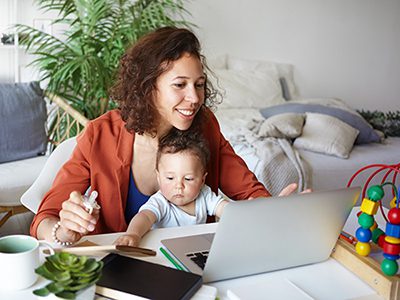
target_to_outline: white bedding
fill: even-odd
[[[225,103],[217,110],[216,115],[220,123],[222,133],[232,145],[237,154],[241,156],[260,181],[265,175],[265,162],[261,154],[263,145],[259,140],[266,137],[283,138],[272,132],[288,132],[282,129],[291,123],[281,119],[279,124],[271,118],[289,113],[304,114],[304,123],[300,129],[301,135],[290,137],[303,143],[293,143],[304,150],[297,151],[310,168],[305,168],[311,177],[311,185],[314,190],[324,190],[345,187],[352,174],[361,168],[371,164],[381,163],[386,164],[396,164],[400,162],[400,138],[388,138],[383,144],[377,143],[381,137],[356,111],[340,99],[328,98],[303,99],[299,96],[294,79],[292,65],[279,63],[238,58],[228,55],[224,55],[211,65],[219,69],[220,87],[227,89],[223,98]],[[327,118],[321,118],[318,113],[336,118],[345,124],[335,121],[337,125],[334,130],[317,130],[323,128],[328,128],[329,124],[321,122]],[[364,185],[367,179],[376,169],[364,171],[353,184]],[[347,124],[358,131],[356,141],[349,132]],[[260,72],[271,80],[267,84],[265,80],[259,80]],[[264,156],[275,162],[274,157],[265,150]],[[274,173],[283,177],[288,174],[277,174],[276,169]],[[276,160],[276,168],[280,165],[280,161]],[[254,135],[257,124],[259,130]],[[282,90],[281,95],[278,88],[279,85]],[[269,132],[265,136],[260,132]],[[270,120],[264,122],[264,117]],[[320,154],[310,150],[322,152]],[[310,119],[310,113],[314,113]],[[377,178],[375,182],[381,181]],[[337,137],[347,137],[342,139]]]
[[[250,109],[252,108],[245,109],[239,108],[241,109],[218,109],[215,113],[221,127],[221,131],[225,137],[231,144],[236,152],[246,163],[250,170],[252,170],[259,179],[259,174],[263,171],[261,168],[262,164],[260,160],[256,154],[256,149],[250,145],[242,142],[236,142],[236,137],[239,132],[250,122],[254,119],[260,120],[264,119],[258,109]]]
[[[400,162],[400,138],[388,138],[382,144],[378,143],[373,143],[354,146],[348,159],[344,159],[332,156],[317,153],[305,150],[299,150],[301,157],[309,164],[311,171],[311,185],[314,190],[324,190],[345,187],[352,174],[363,167],[372,164],[394,164]],[[258,109],[245,108],[233,109],[219,109],[216,113],[217,118],[220,122],[221,130],[225,137],[229,140],[237,154],[242,157],[248,166],[258,178],[262,178],[263,166],[264,165],[261,158],[257,156],[256,149],[251,144],[237,139],[238,135],[245,134],[246,129],[251,122],[264,119]],[[363,185],[376,168],[364,172],[358,176],[352,185]],[[388,194],[385,204],[391,199]],[[380,183],[379,177],[374,181]]]
[[[290,140],[286,134],[278,137],[269,136],[259,136],[259,130],[265,119],[257,113],[258,111],[250,109],[221,109],[217,116],[221,125],[221,129],[225,136],[230,142],[238,155],[242,157],[250,168],[255,174],[260,182],[262,182],[272,195],[278,195],[282,189],[291,183],[297,182],[300,190],[308,188],[310,182],[307,174],[310,174],[308,166],[300,157],[297,150],[292,147]]]
[[[345,187],[353,174],[358,170],[368,165],[375,164],[395,164],[400,163],[400,137],[389,137],[382,143],[373,143],[354,146],[348,159],[342,159],[309,151],[300,150],[301,156],[310,164],[312,171],[312,185],[314,190],[324,190]],[[351,186],[363,186],[370,175],[379,168],[372,168],[359,174],[353,182]],[[381,171],[379,176],[375,176],[371,183],[381,184],[382,176],[386,173]],[[388,188],[384,190],[388,194],[384,202],[386,206],[392,198]],[[388,179],[392,179],[391,175]]]

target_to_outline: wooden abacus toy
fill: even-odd
[[[360,227],[356,230],[356,237],[358,241],[356,244],[356,251],[359,255],[368,256],[371,250],[370,242],[371,240],[380,247],[382,247],[384,259],[381,264],[381,268],[383,273],[389,276],[394,276],[397,272],[399,267],[397,261],[400,257],[400,210],[399,206],[400,200],[400,190],[397,189],[395,183],[397,175],[400,171],[400,164],[395,165],[370,165],[359,170],[353,175],[348,184],[350,186],[355,177],[361,172],[369,168],[378,167],[380,168],[371,175],[364,186],[362,195],[363,199],[360,211],[357,215]],[[386,218],[383,210],[381,201],[385,194],[383,187],[390,184],[394,196],[390,204],[391,207]],[[371,186],[367,192],[368,198],[365,197],[365,190],[372,179],[376,175],[382,171],[387,171],[383,177],[382,184]],[[379,207],[383,216],[387,223],[385,232],[380,229],[375,221],[374,216],[377,212]],[[386,181],[387,177],[393,172],[392,182]]]

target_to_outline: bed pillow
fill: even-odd
[[[301,135],[304,122],[305,114],[287,113],[283,114],[275,115],[265,120],[261,125],[258,134],[261,137],[291,138],[295,138]]]
[[[288,100],[295,99],[299,98],[299,93],[294,81],[294,70],[293,65],[289,64],[268,61],[258,60],[244,59],[227,55],[227,65],[228,69],[239,70],[253,71],[267,73],[273,72],[277,73],[279,78],[283,78],[286,85],[287,91],[285,94],[285,99]]]
[[[334,156],[342,158],[348,158],[353,146],[359,131],[347,124],[334,117],[322,114],[314,113],[306,113],[305,124],[302,131],[302,135],[295,139],[293,145],[297,148]]]
[[[312,112],[331,116],[337,118],[360,131],[354,144],[365,144],[373,142],[380,142],[381,138],[378,134],[366,120],[362,116],[355,112],[351,112],[347,109],[335,107],[327,106],[319,104],[315,104],[293,103],[287,102],[283,104],[265,108],[260,110],[261,114],[266,118],[279,114],[290,112],[297,113],[301,113]]]
[[[221,69],[219,69],[214,72],[217,78],[217,85],[213,81],[214,86],[222,89],[223,95],[223,100],[219,107],[223,108],[260,108],[280,104],[285,102],[282,96],[282,92],[277,74],[248,71],[244,71]]]
[[[38,82],[29,82],[31,83],[0,84],[0,163],[5,162],[28,158],[45,154],[47,143],[47,138],[45,128],[45,123],[47,118],[46,105]]]

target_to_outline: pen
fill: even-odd
[[[94,246],[90,246],[74,247],[67,248],[57,249],[56,252],[58,251],[72,253],[92,252],[101,251],[119,251],[127,253],[150,256],[155,256],[156,252],[150,249],[130,246],[114,245],[98,245]]]
[[[159,248],[162,254],[176,267],[176,269],[184,271],[184,269],[172,258],[164,248],[161,247]]]
[[[353,245],[357,243],[357,242],[356,238],[344,231],[341,231],[340,236],[339,234],[339,238],[340,238],[348,242]]]
[[[96,190],[92,190],[91,186],[90,186],[85,193],[83,197],[83,203],[90,215],[91,213],[92,215],[93,209],[100,209],[100,207],[96,201],[97,195],[98,197],[98,193]]]

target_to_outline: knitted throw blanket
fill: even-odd
[[[300,156],[297,150],[292,147],[291,140],[287,138],[261,137],[257,134],[263,120],[253,120],[244,124],[240,124],[246,126],[236,126],[234,129],[230,128],[229,133],[225,133],[226,137],[233,146],[235,150],[244,147],[253,149],[258,161],[252,169],[259,181],[263,183],[269,192],[274,196],[278,195],[283,188],[292,183],[298,183],[299,187],[298,192],[310,187],[311,181],[311,175],[310,166]]]

